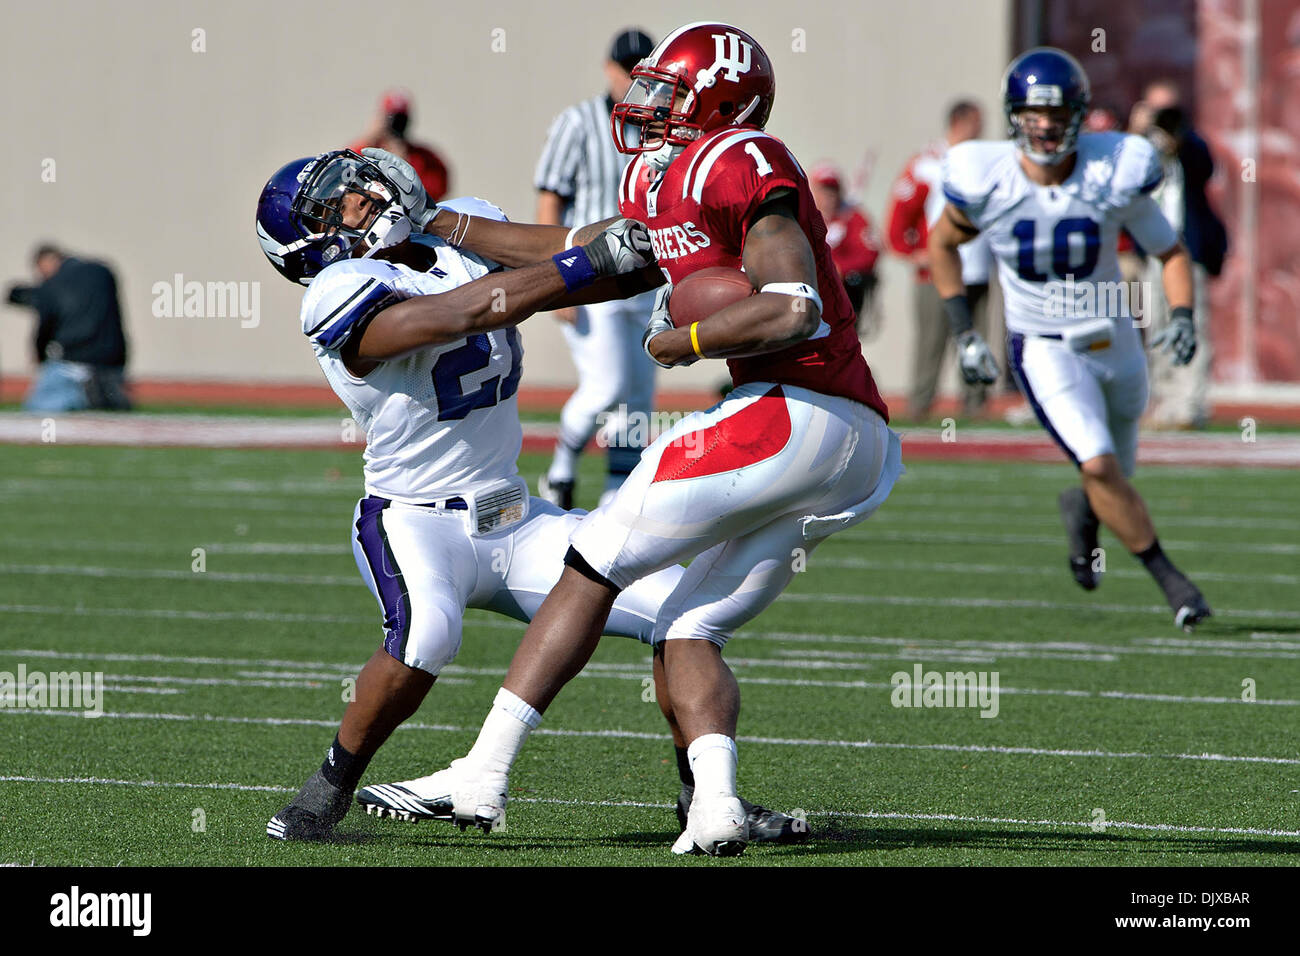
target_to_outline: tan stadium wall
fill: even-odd
[[[100,3],[83,0],[7,4],[0,44],[6,148],[0,152],[4,228],[0,232],[0,279],[26,279],[30,250],[44,238],[117,267],[132,352],[130,372],[140,378],[298,382],[323,381],[297,326],[300,291],[275,275],[256,244],[253,225],[256,197],[271,172],[292,158],[343,145],[363,130],[384,87],[402,85],[414,93],[413,138],[431,142],[453,167],[452,195],[475,194],[498,202],[514,220],[532,220],[532,167],[552,117],[565,106],[600,91],[606,46],[617,29],[636,24],[659,38],[675,26],[704,16],[728,20],[754,34],[774,59],[778,93],[769,131],[784,139],[805,165],[830,157],[852,171],[870,151],[876,158],[864,205],[879,226],[891,181],[911,153],[939,134],[944,108],[956,95],[971,95],[986,106],[986,135],[1002,135],[996,90],[1009,53],[1010,0],[931,0],[791,3],[786,0],[723,0],[709,4],[671,0],[636,6],[578,0],[566,3],[335,2],[310,0]],[[911,353],[910,270],[891,257],[883,265],[885,325],[866,348],[884,390],[905,388]],[[258,283],[260,319],[155,317],[153,286],[184,281]],[[574,375],[555,321],[541,315],[525,324],[526,384],[565,384]],[[30,372],[30,313],[5,305],[0,311],[0,373]],[[725,377],[718,362],[660,374],[659,387],[698,387]]]

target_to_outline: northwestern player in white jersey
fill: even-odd
[[[1185,365],[1195,353],[1192,275],[1188,253],[1150,195],[1162,177],[1161,160],[1147,139],[1121,133],[1079,133],[1089,98],[1088,78],[1074,58],[1055,48],[1035,48],[1013,60],[1003,79],[1004,104],[1013,140],[973,141],[955,146],[947,156],[943,187],[948,203],[928,240],[934,279],[957,337],[961,369],[967,381],[994,381],[998,372],[990,350],[972,326],[964,295],[958,246],[978,234],[985,236],[998,263],[1013,372],[1041,423],[1080,471],[1081,485],[1063,491],[1058,502],[1070,541],[1070,564],[1077,583],[1089,591],[1098,586],[1098,525],[1104,523],[1145,566],[1164,592],[1179,627],[1189,630],[1212,612],[1198,588],[1164,555],[1145,504],[1129,480],[1135,470],[1139,419],[1148,400],[1147,364],[1117,260],[1117,237],[1122,226],[1163,263],[1163,287],[1174,321],[1151,345],[1172,351],[1174,364]]]
[[[346,150],[291,162],[271,177],[259,201],[257,224],[262,249],[283,276],[308,285],[301,309],[302,327],[331,386],[366,433],[365,490],[353,517],[353,551],[360,573],[383,609],[384,642],[364,667],[327,758],[292,801],[268,823],[267,834],[276,839],[326,839],[347,811],[364,768],[384,739],[417,709],[439,673],[458,654],[465,608],[485,608],[527,622],[560,576],[569,535],[582,517],[530,496],[515,467],[522,440],[515,395],[521,372],[522,351],[515,325],[538,310],[626,292],[646,258],[609,244],[599,225],[584,233],[602,248],[585,247],[597,274],[610,280],[582,295],[565,296],[566,282],[553,262],[511,270],[421,232],[411,235],[412,220],[399,201],[402,189],[370,160]],[[658,611],[683,574],[673,566],[623,592],[606,632],[650,641]],[[366,809],[410,820],[442,815],[396,784],[367,789]],[[461,199],[444,207],[486,219],[505,220],[499,209],[480,200]],[[760,831],[780,839],[791,818],[753,807]],[[657,696],[677,740],[681,740],[659,662]],[[421,226],[435,211],[414,213]]]

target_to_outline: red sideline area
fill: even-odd
[[[211,382],[184,382],[161,380],[138,380],[130,383],[133,400],[142,405],[163,405],[243,407],[270,406],[309,409],[332,409],[340,407],[337,397],[327,385]],[[1259,425],[1283,425],[1300,426],[1300,405],[1229,403],[1219,402],[1213,409],[1212,420],[1217,424],[1235,424],[1248,415]],[[656,394],[658,407],[663,410],[688,411],[710,407],[718,400],[718,392],[710,390],[661,390]],[[517,393],[522,411],[557,411],[573,390],[569,387],[525,387]],[[0,379],[0,402],[19,402],[30,385],[26,377]],[[1023,404],[1019,396],[1005,395],[989,400],[986,417],[999,420],[1008,409]],[[950,416],[961,418],[961,401],[955,397],[937,400],[931,414],[935,418]],[[892,394],[885,398],[892,410],[905,408],[905,397]]]

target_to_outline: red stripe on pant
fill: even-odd
[[[679,480],[723,473],[757,463],[779,454],[789,442],[793,430],[782,388],[778,385],[749,405],[709,427],[680,436],[663,450],[653,482]]]

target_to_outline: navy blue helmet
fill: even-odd
[[[1018,147],[1037,163],[1056,164],[1074,151],[1090,98],[1089,81],[1081,65],[1068,53],[1052,47],[1038,47],[1021,54],[1009,66],[1003,78],[1002,89],[1003,103],[1012,136]],[[1068,118],[1060,122],[1053,120],[1032,130],[1025,130],[1019,111],[1034,108],[1062,108],[1068,111]]]
[[[268,259],[284,277],[305,285],[331,262],[352,257],[360,243],[366,242],[365,256],[407,238],[411,228],[400,202],[400,192],[375,163],[349,150],[337,150],[292,161],[276,172],[266,184],[259,199],[256,223],[259,242]],[[349,193],[358,195],[355,211],[364,218],[352,226],[344,221],[344,201]]]

